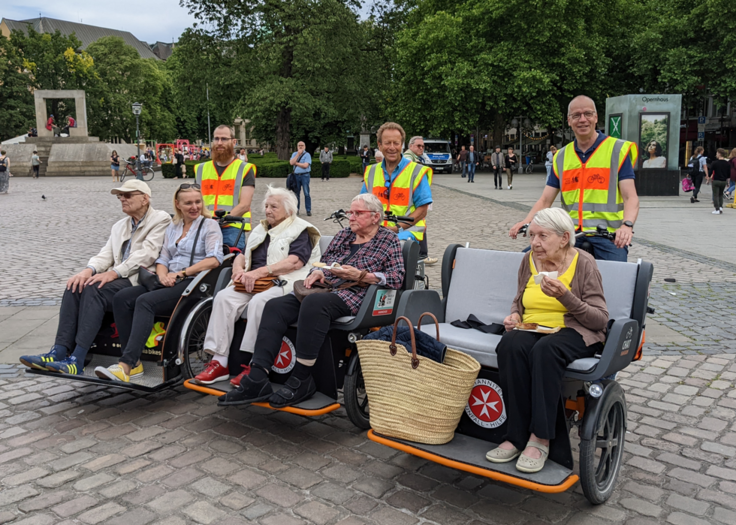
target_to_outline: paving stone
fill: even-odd
[[[49,471],[39,467],[36,467],[12,476],[7,477],[3,481],[4,484],[11,486],[23,485],[24,484],[45,476],[49,474]]]
[[[63,491],[48,492],[31,499],[27,499],[18,505],[19,510],[27,513],[43,509],[47,509],[65,500],[69,499],[72,493],[68,491],[62,490]]]
[[[85,523],[94,524],[105,522],[113,516],[126,510],[124,507],[114,502],[108,502],[108,503],[85,512],[78,517],[78,519]]]
[[[183,509],[183,513],[187,515],[199,523],[208,524],[215,522],[224,516],[225,512],[205,501],[199,501]]]
[[[164,513],[168,513],[177,511],[186,504],[191,502],[193,500],[192,496],[189,492],[182,490],[171,491],[151,501],[147,504],[151,509],[161,514]]]
[[[262,497],[273,503],[282,507],[290,507],[295,505],[304,498],[293,491],[285,487],[274,484],[269,484],[256,491],[257,495]]]
[[[39,494],[39,492],[30,485],[24,485],[9,489],[0,490],[0,508],[23,500]]]
[[[252,504],[255,500],[251,497],[235,491],[223,497],[219,500],[221,504],[229,508],[237,511],[242,509],[247,506]]]
[[[315,501],[312,501],[300,506],[295,509],[296,513],[312,522],[319,524],[324,524],[332,521],[341,514],[333,508]]]
[[[619,501],[619,505],[643,515],[657,518],[664,510],[659,506],[638,498],[624,498]]]
[[[708,503],[691,498],[673,494],[668,497],[666,504],[676,509],[683,510],[689,513],[702,516],[706,513],[710,506]]]
[[[62,517],[70,517],[94,506],[98,503],[98,500],[90,496],[85,495],[60,504],[52,508],[55,513]]]
[[[106,525],[146,525],[148,524],[157,518],[156,514],[144,508],[137,508],[115,517],[106,522]]]
[[[82,479],[76,482],[73,486],[74,490],[85,492],[110,482],[115,479],[114,477],[109,475],[105,473],[101,473]]]
[[[701,519],[679,512],[673,512],[667,516],[667,523],[670,523],[674,525],[710,525],[709,521]]]
[[[82,473],[69,469],[71,470],[65,470],[45,477],[37,480],[35,483],[45,488],[55,488],[81,476]]]

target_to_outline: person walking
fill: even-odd
[[[414,136],[409,141],[409,146],[403,155],[404,158],[423,166],[429,166],[430,170],[427,175],[429,185],[431,186],[433,173],[429,164],[429,160],[425,153],[425,145],[423,137],[419,136]],[[419,240],[420,247],[419,258],[424,261],[425,265],[432,265],[438,263],[438,258],[429,257],[428,252],[428,246],[427,233],[426,228],[424,234],[421,240]],[[376,150],[376,160],[378,164],[382,163],[384,157],[380,150]],[[432,204],[429,204],[428,210],[431,210]],[[380,161],[378,156],[380,153]]]
[[[639,212],[639,199],[636,191],[633,166],[638,158],[638,149],[635,143],[614,138],[596,131],[597,113],[594,101],[587,96],[581,95],[574,98],[568,106],[568,123],[575,135],[575,140],[558,151],[553,158],[553,174],[548,178],[541,196],[524,219],[510,228],[509,235],[516,238],[520,228],[529,222],[539,210],[551,207],[560,192],[562,206],[576,225],[577,231],[595,231],[599,225],[616,234],[614,240],[598,237],[579,238],[577,244],[587,241],[592,244],[595,259],[627,262],[628,248],[633,236],[633,228]]]
[[[723,196],[727,182],[730,178],[731,174],[731,165],[726,158],[728,154],[727,149],[719,148],[716,154],[716,159],[711,166],[710,182],[712,189],[713,202],[715,209],[712,214],[723,214]]]
[[[508,190],[511,190],[512,188],[514,172],[515,172],[518,166],[519,161],[517,156],[514,152],[513,147],[508,147],[508,152],[505,159],[505,168],[507,175]]]
[[[251,231],[251,205],[254,192],[257,172],[256,166],[236,158],[234,144],[235,133],[233,127],[221,125],[214,129],[212,144],[213,160],[198,164],[195,168],[196,183],[200,185],[204,205],[211,211],[224,210],[230,215],[244,217],[245,223],[229,223],[222,226],[223,243],[228,246],[239,248],[242,252],[245,248],[246,235],[241,235],[241,231],[246,233]]]
[[[691,176],[694,188],[690,201],[692,203],[701,202],[697,199],[703,180],[708,178],[708,172],[707,157],[703,156],[704,149],[702,146],[698,146],[695,150],[692,159],[691,157],[692,167]]]
[[[329,150],[328,146],[325,146],[323,151],[320,152],[320,160],[322,168],[322,176],[321,180],[323,181],[327,180],[328,182],[330,178],[330,166],[333,161],[333,153]]]
[[[736,148],[733,148],[729,155],[728,161],[730,165],[730,186],[726,191],[726,195],[729,200],[733,200],[736,194],[736,175]]]
[[[553,159],[555,152],[556,154],[557,148],[553,145],[552,145],[546,155],[545,165],[548,179],[552,175],[553,171]]]
[[[503,172],[505,169],[505,157],[502,151],[500,145],[496,145],[495,150],[491,155],[491,165],[493,170],[494,176],[494,181],[495,189],[499,190],[503,190]]]
[[[467,165],[468,152],[463,144],[460,152],[457,157],[457,160],[460,167],[461,173],[461,177],[464,178],[466,177]]]
[[[300,195],[303,190],[305,207],[307,212],[307,216],[311,216],[310,178],[312,160],[311,156],[306,150],[306,144],[301,140],[297,145],[297,151],[292,154],[290,160],[290,165],[294,166],[294,171],[297,181],[296,195],[297,199],[297,215],[299,214],[300,204]]]
[[[0,194],[8,194],[9,190],[9,177],[11,176],[10,171],[10,160],[6,155],[6,151],[2,150],[0,153]]]
[[[113,150],[110,157],[111,167],[112,182],[119,182],[119,178],[120,158],[116,150]]]
[[[467,160],[468,166],[468,183],[474,183],[474,179],[476,168],[480,161],[480,156],[475,152],[473,144],[469,148]]]
[[[40,163],[41,163],[40,157],[38,156],[38,152],[34,150],[33,153],[31,160],[33,176],[34,179],[37,179],[39,176]]]
[[[362,163],[362,168],[364,174],[366,169],[370,162],[370,152],[367,145],[364,145],[362,150],[360,152],[360,156]]]

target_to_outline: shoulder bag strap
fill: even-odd
[[[203,217],[198,228],[197,229],[192,247],[192,250],[190,258],[190,262],[189,266],[191,267],[193,264],[194,256],[199,236],[205,220],[207,220],[207,219]]]

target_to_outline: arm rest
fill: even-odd
[[[399,301],[396,316],[406,316],[415,327],[421,314],[426,312],[430,312],[435,315],[440,323],[445,322],[445,311],[444,306],[439,294],[436,290],[410,290],[403,292]]]
[[[594,381],[610,375],[626,368],[631,362],[636,352],[639,339],[639,325],[634,319],[616,319],[608,330],[606,342],[598,365],[589,373],[567,370],[564,377],[590,381]]]
[[[220,273],[215,284],[213,295],[215,295],[225,288],[226,288],[228,284],[232,278],[232,267],[222,269]]]
[[[395,290],[384,286],[374,285],[370,285],[367,290],[360,308],[353,321],[346,324],[333,324],[330,329],[337,329],[345,331],[352,331],[362,329],[388,325],[393,323],[396,317],[397,305],[402,292],[401,290]],[[378,292],[382,290],[396,293],[393,306],[388,314],[382,315],[372,315],[375,309]]]

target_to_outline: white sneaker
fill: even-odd
[[[722,210],[715,210],[711,213],[714,214],[721,214],[722,212]]]

